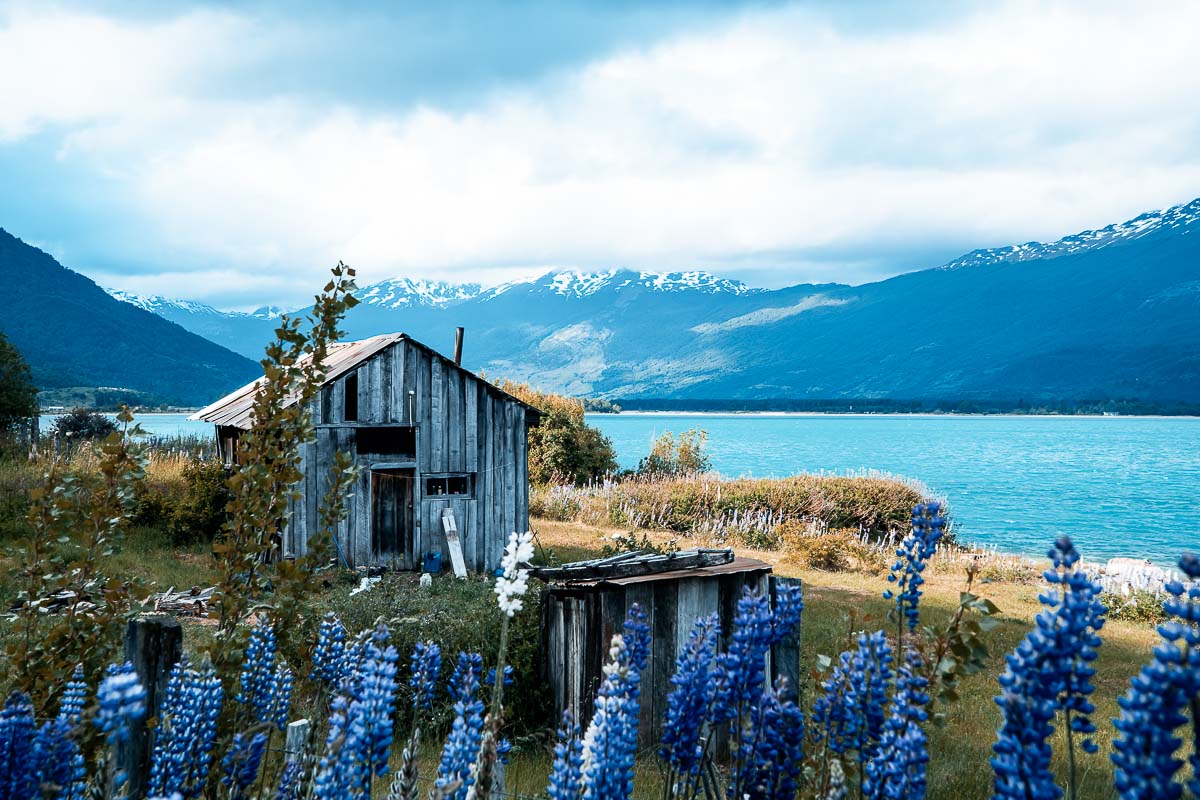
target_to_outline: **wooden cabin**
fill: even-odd
[[[348,452],[360,470],[356,487],[346,499],[348,514],[338,530],[337,548],[348,567],[381,566],[420,571],[425,553],[441,553],[443,566],[451,562],[443,521],[444,511],[452,510],[467,570],[490,573],[499,565],[509,533],[528,530],[527,428],[539,420],[539,412],[423,344],[399,332],[331,346],[325,361],[326,378],[310,410],[316,429],[316,440],[303,446],[299,499],[291,503],[282,544],[284,558],[302,555],[318,523],[318,504],[325,493],[335,452]],[[239,436],[250,427],[257,381],[234,392],[190,417],[214,424],[223,459],[231,466],[237,463]]]
[[[613,634],[621,632],[629,608],[636,603],[646,612],[651,634],[649,660],[641,675],[640,747],[655,747],[660,741],[677,656],[684,649],[696,620],[716,613],[719,618],[723,634],[722,646],[727,646],[739,599],[746,588],[773,596],[779,582],[793,580],[772,575],[769,563],[737,556],[729,549],[696,549],[666,555],[627,553],[596,560],[534,570],[534,574],[548,583],[542,602],[543,673],[559,716],[567,709],[583,727],[590,721]],[[786,676],[793,687],[799,686],[799,630],[769,654],[768,674]]]

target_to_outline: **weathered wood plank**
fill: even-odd
[[[447,415],[445,405],[446,397],[444,368],[440,359],[434,358],[431,363],[430,418],[429,428],[431,437],[431,457],[429,472],[447,472],[446,455],[446,435]]]
[[[784,678],[793,697],[799,686],[802,674],[800,651],[800,624],[795,629],[787,634],[779,644],[773,646],[771,650],[772,675]],[[770,575],[769,582],[771,599],[773,606],[780,586],[801,586],[801,579]]]
[[[473,378],[469,377],[464,380],[464,407],[463,416],[465,428],[464,433],[465,472],[477,472],[479,468],[478,435],[479,421],[478,407],[479,401],[479,382]]]
[[[725,565],[735,560],[732,549],[695,548],[666,554],[643,554],[633,558],[576,564],[569,564],[558,567],[544,567],[533,570],[536,577],[545,580],[591,580],[612,579],[657,574],[670,571]]]

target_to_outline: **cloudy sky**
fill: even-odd
[[[338,258],[359,268],[360,284],[399,275],[492,283],[560,267],[702,268],[767,287],[810,281],[862,282],[944,262],[967,249],[1062,236],[1200,196],[1200,2],[799,3],[468,2],[355,4],[298,2],[164,4],[150,1],[72,3],[0,2],[0,226],[110,287],[206,300],[225,307],[296,303],[314,290]]]

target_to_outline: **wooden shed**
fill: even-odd
[[[441,553],[443,565],[451,562],[443,524],[443,511],[452,510],[467,569],[489,573],[499,565],[509,533],[528,530],[527,428],[538,423],[539,412],[402,332],[331,345],[325,363],[326,379],[311,409],[317,438],[303,447],[300,498],[291,504],[282,543],[283,557],[302,555],[318,522],[318,504],[325,493],[335,452],[348,451],[360,471],[356,488],[346,499],[349,513],[337,532],[338,551],[351,567],[382,565],[400,569],[420,569],[424,553]],[[251,427],[253,399],[259,383],[254,381],[190,417],[212,423],[226,464],[237,463],[239,435]]]
[[[566,709],[584,726],[589,722],[613,634],[621,631],[629,608],[635,603],[645,610],[651,633],[650,656],[641,677],[641,714],[639,724],[639,745],[646,748],[659,743],[676,661],[697,619],[718,613],[724,638],[721,646],[727,645],[738,600],[746,587],[773,595],[777,582],[790,580],[771,575],[771,565],[758,560],[736,556],[728,549],[694,549],[667,555],[629,553],[597,560],[535,570],[537,576],[549,582],[543,600],[543,674],[551,690],[558,716]],[[799,633],[772,652],[767,674],[783,674],[796,687],[799,677]]]

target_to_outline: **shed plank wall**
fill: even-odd
[[[311,411],[318,425],[316,441],[302,448],[304,478],[297,487],[302,496],[289,504],[289,527],[284,539],[285,555],[302,555],[319,519],[319,503],[326,490],[336,450],[349,450],[361,472],[347,499],[347,517],[339,526],[338,543],[345,558],[353,565],[370,564],[375,557],[371,543],[372,509],[370,468],[381,460],[368,454],[358,454],[352,444],[355,428],[381,424],[417,424],[413,492],[413,532],[402,563],[405,568],[418,568],[422,552],[441,551],[447,565],[449,556],[441,522],[441,509],[453,507],[468,569],[481,572],[497,566],[509,532],[528,529],[527,447],[524,407],[489,388],[484,382],[407,341],[401,341],[367,359],[360,366],[323,388]],[[475,476],[472,498],[425,498],[423,475],[470,473]],[[358,384],[358,420],[344,425],[346,379],[355,374]],[[383,459],[393,469],[393,460]]]
[[[659,742],[676,659],[698,619],[718,614],[726,640],[731,629],[732,615],[725,619],[728,609],[734,609],[746,585],[759,592],[769,592],[768,571],[764,569],[722,575],[647,581],[625,585],[605,584],[589,587],[552,586],[543,597],[543,673],[558,712],[569,709],[581,725],[587,726],[613,634],[621,632],[628,610],[635,602],[645,610],[651,634],[650,658],[641,674],[641,715],[639,721],[639,744],[650,748]],[[786,649],[787,665],[779,664],[791,678],[793,657],[798,666],[798,637]],[[769,675],[775,662],[769,654],[766,666]]]

